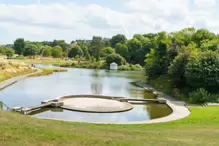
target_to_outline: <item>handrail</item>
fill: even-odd
[[[12,109],[1,101],[0,102],[1,104],[7,108],[7,111],[11,111]]]

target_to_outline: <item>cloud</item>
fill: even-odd
[[[9,4],[11,5],[0,4],[0,29],[5,31],[9,34],[0,34],[0,43],[11,42],[18,37],[25,37],[25,39],[35,40],[58,39],[64,39],[68,41],[75,39],[90,39],[94,35],[109,37],[116,34],[121,33],[125,34],[129,37],[131,37],[136,33],[145,33],[163,31],[174,31],[189,27],[206,28],[216,32],[218,32],[219,23],[217,0],[120,0],[124,4],[120,6],[126,11],[120,11],[116,9],[109,8],[106,6],[95,4],[80,5],[72,2],[59,3],[18,5],[19,4]],[[8,40],[9,37],[3,37],[6,35],[10,35],[11,40]]]

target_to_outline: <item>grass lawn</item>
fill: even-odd
[[[60,145],[67,145],[65,146],[74,145],[76,146],[85,145],[89,146],[94,145],[100,146],[107,145],[123,145],[127,146],[132,145],[136,146],[151,145],[157,146],[171,145],[175,146],[180,145],[193,145],[208,146],[212,145],[219,146],[219,107],[207,107],[203,108],[191,108],[192,115],[182,120],[166,123],[147,125],[99,125],[79,123],[72,123],[57,121],[50,121],[37,119],[17,114],[0,111],[0,145],[8,145],[6,146],[15,145],[37,145],[47,146]]]

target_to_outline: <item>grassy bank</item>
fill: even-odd
[[[40,59],[42,60],[34,59],[27,59],[25,60],[15,60],[17,61],[24,62],[28,64],[50,64],[59,66],[67,63],[67,61],[59,59]]]
[[[17,114],[0,111],[0,141],[1,145],[54,145],[52,146],[59,145],[79,145],[77,146],[85,145],[89,146],[94,145],[100,146],[107,145],[141,146],[146,145],[162,145],[160,146],[168,145],[172,146],[183,145],[201,145],[199,146],[208,145],[217,146],[219,142],[218,136],[219,134],[219,107],[208,107],[204,108],[191,108],[192,113],[191,116],[182,120],[176,121],[169,123],[146,125],[100,125],[76,123],[72,123],[55,121],[49,121],[31,118],[29,117]]]
[[[67,72],[67,70],[60,68],[41,68],[41,69],[43,72],[36,74],[35,74],[29,77],[36,77],[41,76],[45,76],[53,74],[55,72]]]
[[[35,70],[34,70],[29,67],[25,64],[20,62],[13,61],[3,60],[5,59],[0,59],[0,82],[11,78],[14,77],[22,75],[31,73],[37,71]]]

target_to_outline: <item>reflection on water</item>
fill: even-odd
[[[40,104],[43,100],[53,99],[57,97],[68,95],[87,94],[96,94],[116,96],[121,96],[130,98],[145,99],[154,99],[153,94],[145,93],[143,89],[138,87],[133,86],[130,82],[141,80],[145,78],[143,72],[131,72],[109,71],[102,70],[82,69],[74,69],[69,68],[68,72],[62,73],[54,73],[53,75],[49,76],[38,77],[25,79],[5,89],[0,92],[0,98],[4,103],[10,107],[15,107],[19,106],[28,107]],[[134,109],[128,112],[108,114],[87,113],[75,112],[63,110],[53,111],[56,109],[48,109],[44,112],[36,115],[35,116],[71,120],[75,121],[96,122],[113,122],[138,121],[147,120],[160,117],[167,115],[171,113],[170,109],[165,105],[157,105],[149,104],[147,105],[138,105],[134,106]],[[39,67],[54,67],[52,66],[42,65]]]

